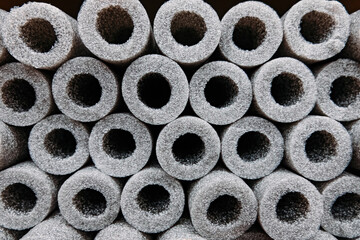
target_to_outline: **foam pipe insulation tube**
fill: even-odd
[[[257,214],[258,205],[254,194],[248,185],[240,178],[235,175],[224,170],[215,170],[193,183],[190,188],[188,195],[188,203],[192,224],[198,233],[207,239],[235,239],[241,235],[254,224]]]
[[[40,69],[53,70],[69,59],[78,55],[86,54],[87,52],[78,35],[77,22],[61,10],[49,4],[45,3],[30,2],[17,8],[13,8],[4,20],[2,31],[3,42],[8,51],[14,58],[23,63]]]
[[[272,238],[276,240],[295,239],[308,239],[315,236],[320,226],[323,212],[323,199],[321,195],[314,185],[303,177],[284,169],[279,169],[267,176],[256,182],[253,187],[254,192],[259,203],[258,219],[265,232]]]
[[[350,30],[350,17],[343,5],[339,1],[316,0],[302,0],[291,7],[282,17],[284,32],[284,40],[280,49],[281,54],[297,58],[306,63],[313,63],[325,60],[334,56],[342,51],[347,41]]]
[[[218,46],[221,34],[221,25],[218,15],[212,7],[204,1],[200,0],[189,0],[185,1],[179,0],[172,0],[166,2],[161,6],[156,14],[154,21],[154,35],[158,48],[162,53],[185,67],[193,67],[197,66],[208,59]]]
[[[13,166],[0,172],[0,226],[10,229],[18,230],[22,230],[31,228],[38,224],[42,221],[53,211],[56,206],[56,197],[59,186],[59,182],[55,177],[48,174],[39,169],[33,162],[28,161]]]
[[[350,29],[350,33],[345,49],[344,47],[343,55],[347,57],[359,62],[360,60],[360,37],[358,33],[359,33],[360,29],[360,10],[358,10],[350,15],[351,20]]]
[[[29,66],[27,66],[21,63],[9,63],[0,67],[0,120],[8,124],[16,126],[28,126],[33,125],[48,115],[49,115],[53,108],[53,104],[50,81],[46,76],[39,71]]]
[[[345,125],[351,137],[352,143],[353,152],[352,159],[350,165],[350,167],[355,169],[360,170],[360,120],[356,120],[358,121],[351,122],[350,124]]]
[[[147,235],[141,232],[124,221],[119,220],[115,222],[107,227],[101,230],[96,236],[94,240],[117,240],[121,239],[142,240],[151,240],[150,236]]]
[[[11,59],[11,55],[8,52],[5,46],[4,45],[1,34],[0,35],[0,65],[1,65],[7,62]],[[0,9],[0,30],[2,26],[5,18],[7,16],[8,12],[4,11],[5,10]]]
[[[182,239],[201,240],[206,240],[206,238],[204,238],[198,234],[192,225],[190,220],[186,219],[181,219],[178,224],[177,224],[158,236],[157,240],[175,240]]]
[[[118,215],[120,210],[120,196],[122,188],[122,184],[117,180],[101,172],[94,167],[90,166],[78,171],[68,178],[61,187],[58,194],[58,203],[61,214],[63,215],[67,222],[77,229],[85,231],[95,231],[103,229],[112,223]]]
[[[233,7],[226,13],[221,21],[221,37],[219,47],[222,54],[227,60],[245,68],[255,67],[268,61],[275,53],[281,44],[283,37],[283,30],[281,20],[275,11],[267,5],[263,3],[255,1],[248,1],[246,2],[240,3]]]
[[[88,141],[89,137],[89,132],[85,125],[79,122],[73,120],[62,114],[55,114],[57,115],[52,115],[44,119],[38,123],[32,128],[28,141],[29,150],[31,158],[38,167],[44,171],[56,175],[65,175],[70,174],[81,168],[89,159]]]

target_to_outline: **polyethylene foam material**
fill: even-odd
[[[151,240],[151,238],[147,235],[141,232],[124,221],[117,221],[100,231],[96,236],[94,240],[115,240],[124,239],[139,240]]]
[[[190,220],[185,219],[181,219],[178,224],[172,227],[164,233],[160,234],[157,240],[175,240],[182,239],[201,240],[206,240],[206,238],[201,237],[196,231],[192,225]]]

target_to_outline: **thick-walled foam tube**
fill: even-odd
[[[221,25],[222,32],[219,47],[222,54],[226,59],[242,67],[248,68],[257,66],[269,60],[274,55],[281,43],[283,36],[283,32],[281,20],[275,11],[267,5],[263,3],[255,1],[246,1],[238,4],[230,9],[225,15],[221,21]]]
[[[109,0],[105,1],[91,0],[86,0],[83,4],[78,15],[79,29],[80,36],[86,47],[95,55],[104,61],[114,64],[126,64],[145,53],[151,47],[151,24],[149,18],[145,9],[138,0]]]
[[[182,239],[201,240],[206,240],[206,238],[201,237],[196,231],[192,225],[190,220],[185,219],[181,219],[178,224],[172,227],[168,230],[160,235],[157,239],[158,240],[177,240]]]
[[[151,238],[147,235],[141,232],[124,221],[118,221],[101,230],[96,236],[94,240],[117,240],[121,239],[138,240],[151,240]]]
[[[358,10],[350,15],[351,20],[350,29],[350,34],[345,48],[343,52],[346,57],[350,58],[359,62],[360,60],[360,37],[359,33],[360,29],[360,10]]]

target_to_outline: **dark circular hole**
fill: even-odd
[[[282,221],[290,223],[294,223],[295,222],[301,218],[305,217],[308,211],[309,206],[309,202],[308,201],[302,193],[298,192],[289,192],[282,196],[278,203],[277,202],[276,210],[277,218]]]
[[[119,6],[111,6],[101,10],[98,15],[96,26],[98,31],[105,41],[111,44],[122,44],[128,41],[132,34],[134,28],[134,24],[132,19],[128,12]]]
[[[73,100],[76,104],[81,106],[84,107],[90,107],[94,105],[99,102],[102,94],[102,88],[99,83],[98,79],[97,79],[93,76],[89,74],[78,74],[73,77],[69,82],[67,88],[67,93],[71,100]]]
[[[130,132],[120,129],[111,129],[109,132],[104,135],[103,140],[103,148],[105,152],[113,158],[122,159],[126,158],[132,155],[135,150],[136,146],[135,141],[132,134]]]
[[[162,75],[158,73],[148,73],[142,77],[138,83],[138,96],[141,101],[146,105],[151,108],[157,109],[162,107],[166,105],[169,101],[171,93],[171,88],[166,78]]]
[[[45,136],[44,143],[45,149],[52,155],[55,157],[66,158],[72,156],[75,152],[77,144],[76,140],[71,132],[67,130],[63,129],[54,129]]]
[[[305,149],[307,156],[309,159],[309,161],[317,163],[318,162],[322,162],[326,161],[331,157],[336,155],[337,153],[337,144],[336,140],[333,135],[326,131],[317,131],[313,133],[312,133],[308,139],[306,141],[305,145]]]
[[[304,94],[304,91],[302,82],[296,75],[289,73],[281,73],[272,80],[271,91],[271,93],[275,101],[279,104],[283,106],[290,106],[295,104],[301,99]]]
[[[325,13],[320,12],[316,11],[311,11],[303,16],[301,20],[300,27],[300,32],[306,41],[310,42],[315,44],[324,42],[325,41],[330,38],[331,35],[334,28],[335,22],[331,16]]]
[[[21,213],[27,213],[31,211],[35,207],[37,200],[36,194],[34,193],[32,189],[25,185],[20,183],[16,183],[6,187],[2,192],[1,194],[1,198],[4,204],[6,209],[12,210]]]
[[[360,215],[360,195],[355,193],[345,193],[345,194],[337,198],[331,208],[331,212],[333,216],[336,220],[343,221],[351,221],[356,218]]]
[[[196,13],[188,11],[182,11],[175,14],[171,22],[171,31],[172,35],[177,42],[183,45],[187,46],[191,46],[196,44],[200,42],[203,38],[207,29],[204,19]]]
[[[233,34],[232,38],[235,45],[241,49],[246,50],[254,50],[260,46],[263,42],[265,38],[267,33],[265,24],[258,18],[256,17],[252,17],[248,16],[240,19],[236,25],[235,25]]]
[[[137,202],[140,208],[145,211],[149,212],[153,214],[158,214],[163,211],[167,209],[170,203],[170,195],[168,191],[162,186],[158,185],[148,185],[141,189],[141,190],[138,194],[137,198]]]
[[[253,131],[249,131],[251,132],[247,132],[240,137],[237,144],[237,152],[240,157],[245,161],[255,161],[261,158],[264,158],[268,153],[270,149],[270,142],[267,136],[259,132]]]
[[[36,96],[34,88],[26,81],[22,79],[14,79],[12,80],[7,81],[3,84],[2,91],[2,100],[5,105],[10,108],[17,112],[22,112],[27,111],[33,107],[35,103],[36,99]]]
[[[51,23],[44,19],[39,18],[35,18],[26,22],[20,29],[20,36],[27,46],[37,52],[41,52],[42,53],[50,51],[53,46],[57,40],[57,36],[53,27]]]
[[[225,107],[231,105],[235,100],[239,92],[239,90],[237,86],[232,79],[229,78],[224,76],[218,76],[210,79],[206,85],[204,91],[205,97],[208,102],[213,106],[219,108]]]
[[[220,196],[212,202],[211,203],[207,211],[207,216],[208,220],[214,224],[221,225],[226,225],[232,222],[237,220],[240,214],[242,208],[240,200],[239,202],[235,197],[228,195],[224,195]]]
[[[332,82],[330,97],[333,102],[340,107],[347,107],[357,101],[358,98],[360,94],[360,83],[359,79],[353,77],[349,77],[343,76],[339,78]]]
[[[87,188],[82,190],[75,195],[73,199],[73,204],[75,205],[76,209],[86,216],[96,216],[101,215],[105,211],[107,204],[106,200],[102,193],[99,192],[95,190]]]
[[[204,143],[201,138],[197,135],[192,133],[187,133],[185,134],[180,136],[174,143],[172,149],[173,154],[175,158],[175,160],[185,165],[190,165],[195,164],[199,162],[203,156],[205,152],[205,147]]]

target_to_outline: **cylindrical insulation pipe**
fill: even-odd
[[[103,229],[98,233],[97,234],[94,240],[126,240],[124,239],[133,240],[151,240],[151,238],[147,235],[141,232],[124,221],[117,221],[107,227]]]

